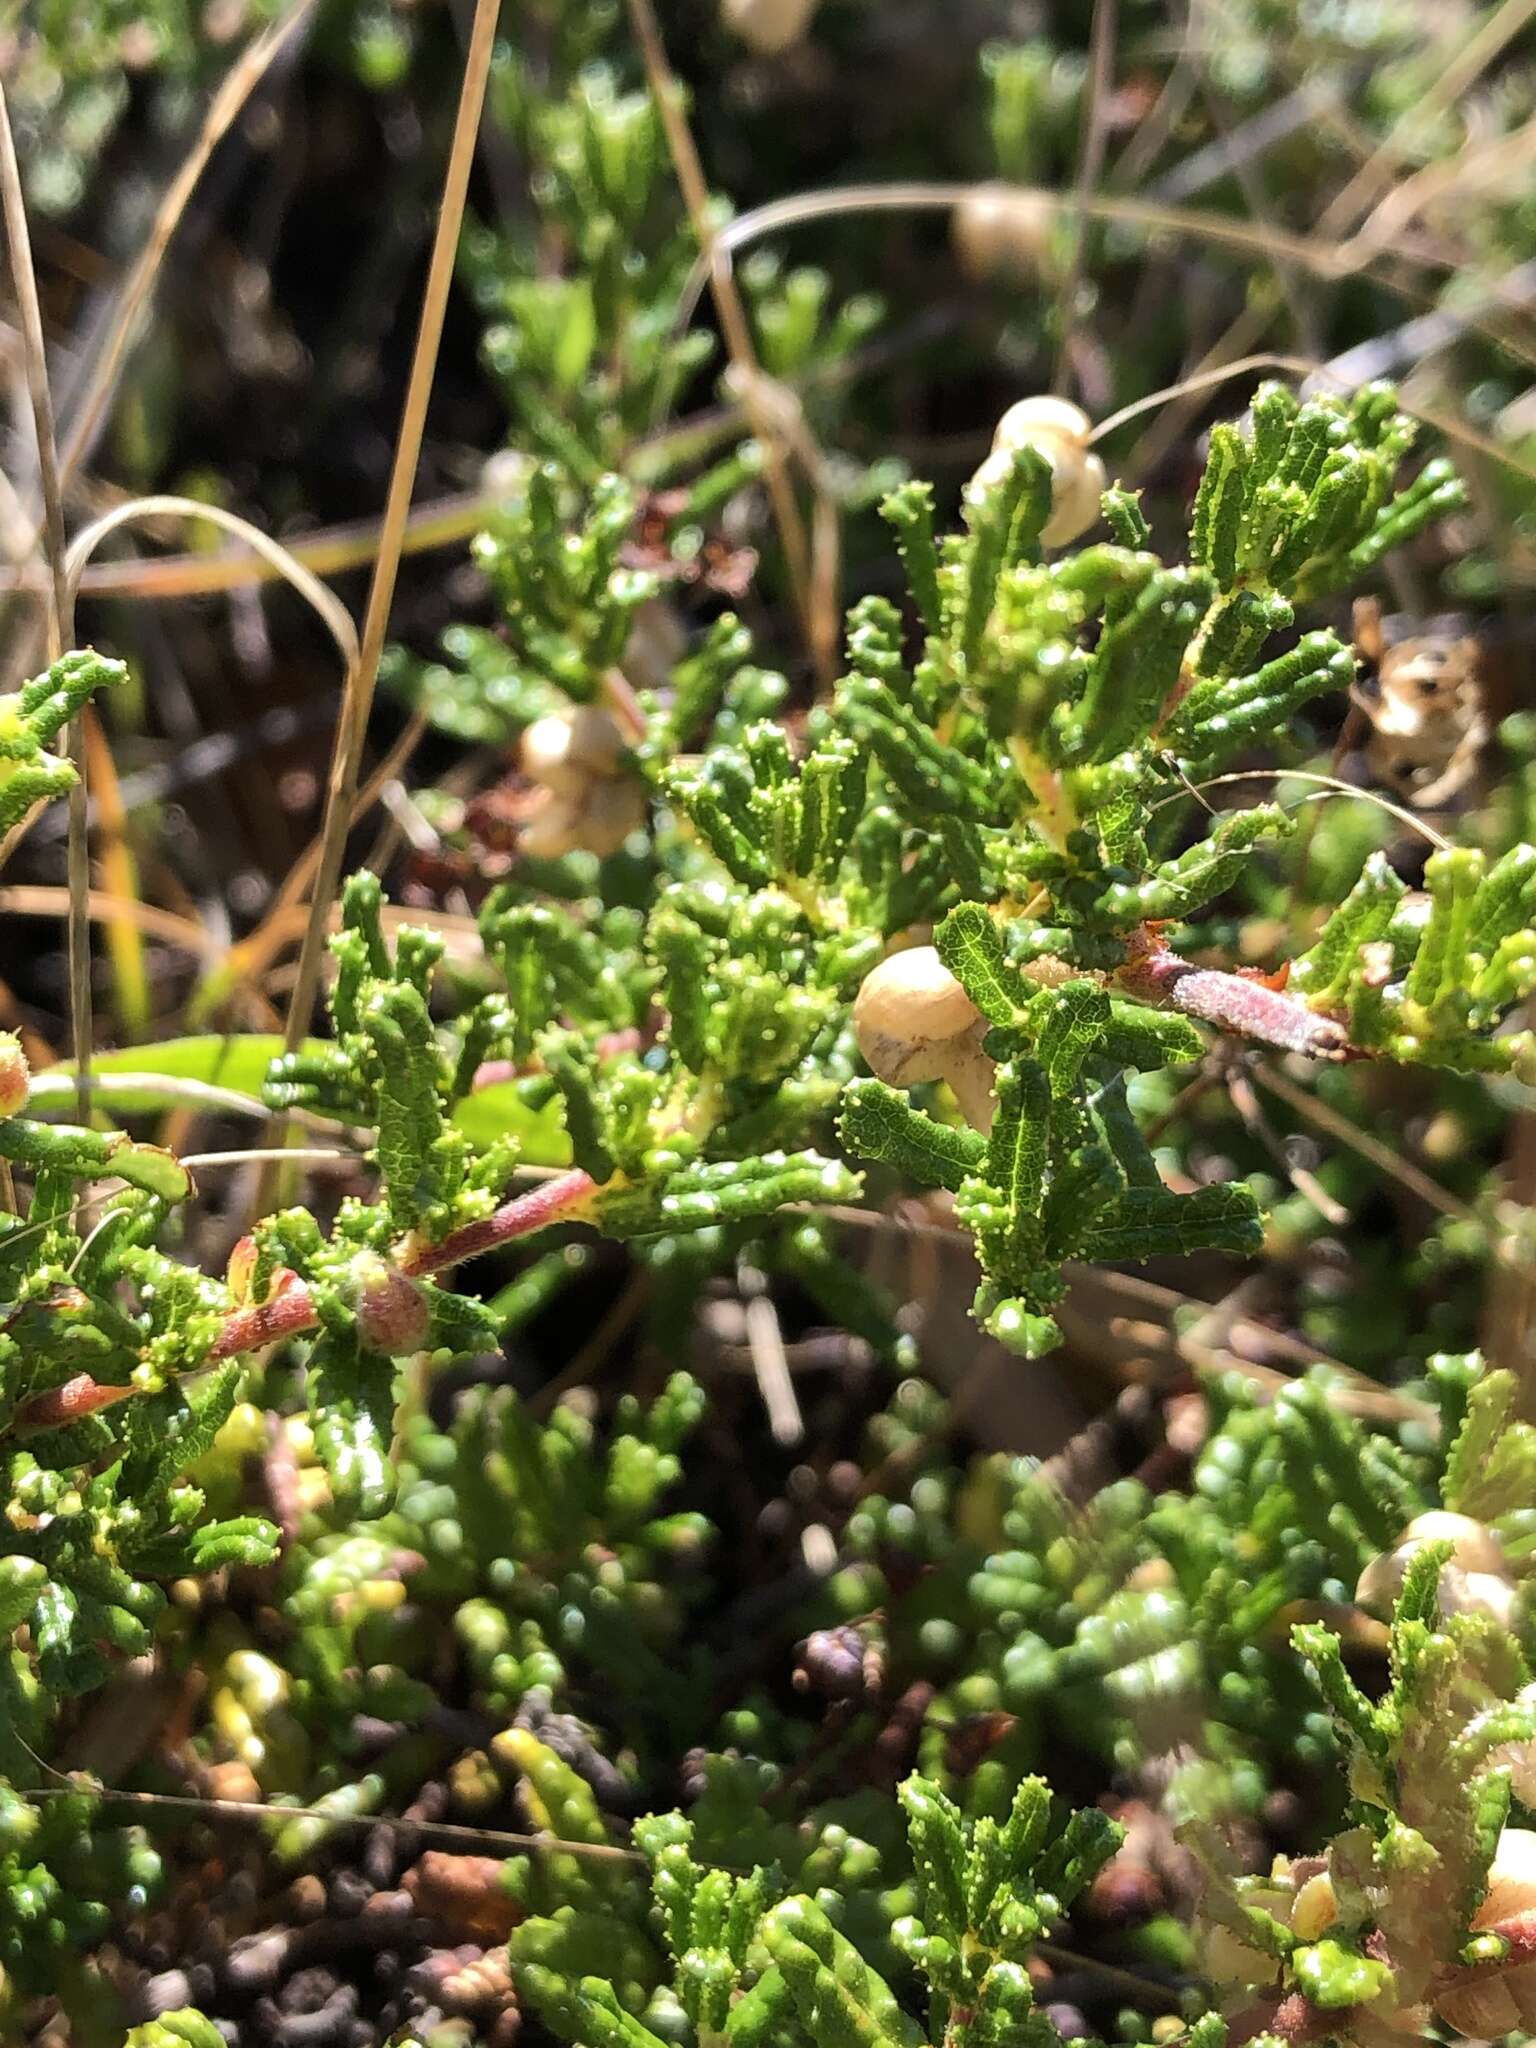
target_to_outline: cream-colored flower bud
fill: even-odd
[[[1527,2031],[1536,2030],[1536,1961],[1484,1966],[1434,1996],[1435,2013],[1447,2024],[1474,2038],[1495,2039],[1518,2028]],[[1502,1830],[1488,1874],[1485,1894],[1470,1923],[1473,1932],[1499,1932],[1536,1911],[1536,1831],[1507,1827]]]
[[[558,792],[578,793],[590,777],[614,777],[621,773],[625,746],[623,735],[611,712],[598,705],[580,705],[541,717],[524,730],[520,748],[520,764],[526,776]]]
[[[633,833],[645,825],[647,812],[645,790],[639,782],[629,777],[594,781],[580,810],[579,827],[583,849],[602,857],[618,852]]]
[[[1297,1891],[1290,1916],[1290,1929],[1304,1941],[1315,1941],[1337,1920],[1339,1909],[1331,1875],[1323,1870],[1305,1881]]]
[[[1443,1615],[1480,1615],[1495,1621],[1507,1631],[1515,1628],[1519,1611],[1519,1598],[1516,1588],[1507,1578],[1494,1573],[1464,1572],[1453,1564],[1442,1569],[1438,1588],[1439,1604]]]
[[[1102,461],[1086,444],[1092,424],[1082,409],[1056,396],[1038,395],[1018,401],[1003,414],[994,433],[993,449],[972,478],[973,487],[991,488],[1009,474],[1015,452],[1028,445],[1048,461],[1052,474],[1052,509],[1040,535],[1044,545],[1058,547],[1077,538],[1098,520],[1107,477]]]
[[[891,955],[866,975],[854,1004],[853,1021],[859,1049],[874,1075],[894,1086],[910,1086],[926,1081],[944,1081],[951,1089],[968,1121],[978,1130],[989,1131],[996,1108],[992,1094],[995,1064],[980,1048],[988,1026],[956,977],[947,970],[934,947],[915,947]]]
[[[523,822],[518,843],[520,852],[534,859],[547,860],[559,859],[580,848],[579,815],[575,799],[551,790],[543,803]]]
[[[988,182],[972,188],[953,210],[951,235],[963,270],[980,282],[998,277],[1038,280],[1051,271],[1051,234],[1054,212],[1048,201],[1035,193],[1000,182]]]
[[[1470,1923],[1473,1932],[1487,1931],[1520,1915],[1536,1911],[1536,1831],[1515,1827],[1505,1827],[1501,1831],[1489,1869],[1484,1896]]]
[[[1508,1569],[1505,1553],[1495,1533],[1482,1522],[1465,1515],[1445,1510],[1432,1510],[1414,1518],[1405,1532],[1405,1541],[1416,1543],[1450,1541],[1454,1546],[1450,1562],[1466,1571],[1502,1574]]]
[[[1513,1593],[1508,1581],[1508,1562],[1495,1534],[1479,1521],[1450,1511],[1436,1510],[1415,1517],[1394,1549],[1372,1560],[1361,1574],[1356,1591],[1357,1604],[1385,1616],[1400,1593],[1412,1558],[1429,1542],[1450,1542],[1454,1548],[1440,1579],[1440,1601],[1446,1612],[1485,1612],[1503,1621],[1505,1611],[1514,1614]],[[1505,1589],[1505,1596],[1495,1593],[1488,1581],[1497,1580]]]
[[[721,19],[759,55],[776,55],[802,37],[815,11],[817,0],[722,0]]]
[[[1083,409],[1067,399],[1048,394],[1034,394],[1017,401],[1004,412],[994,430],[994,447],[1043,446],[1050,443],[1084,446],[1092,423]]]
[[[646,815],[644,787],[629,777],[593,777],[582,779],[573,791],[549,790],[547,798],[523,825],[519,842],[521,851],[536,859],[556,859],[583,850],[603,858],[620,850],[630,835],[644,824]]]

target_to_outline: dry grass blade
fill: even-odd
[[[1318,226],[1324,234],[1337,232],[1368,209],[1392,180],[1416,141],[1444,111],[1455,105],[1480,74],[1536,15],[1536,0],[1505,0],[1452,61],[1443,67],[1431,88],[1404,112],[1374,152],[1330,203]]]
[[[1112,83],[1117,15],[1116,0],[1094,0],[1090,29],[1089,70],[1083,137],[1076,182],[1077,201],[1071,251],[1064,270],[1057,301],[1058,343],[1052,390],[1063,393],[1071,377],[1077,305],[1083,276],[1089,215],[1085,208],[1102,175],[1107,139],[1107,105]]]
[[[303,908],[323,856],[324,833],[313,840],[294,864],[277,898],[257,929],[230,951],[229,961],[244,979],[259,978],[300,927],[295,921],[302,915],[306,922],[314,916],[313,903],[323,900],[315,895],[308,911]],[[427,730],[426,716],[417,709],[394,745],[356,796],[350,810],[349,827],[357,823],[385,787],[399,775]],[[334,917],[334,909],[326,911],[327,918]]]
[[[127,835],[127,816],[109,740],[98,714],[88,705],[81,715],[82,740],[98,833],[98,859],[106,896],[126,906],[139,900],[138,868]],[[151,997],[140,924],[129,914],[113,914],[105,920],[119,1027],[130,1037],[141,1038],[149,1028]],[[95,917],[88,892],[87,916]]]
[[[218,957],[222,950],[218,941],[201,926],[177,914],[108,890],[91,890],[87,907],[93,922],[130,924],[140,933],[198,956]],[[68,915],[68,890],[44,883],[0,887],[0,913],[38,917],[63,917]]]
[[[112,324],[70,421],[61,452],[60,473],[66,484],[89,454],[104,421],[126,355],[136,335],[171,240],[212,154],[289,40],[313,12],[317,0],[296,0],[296,4],[252,41],[225,78],[208,109],[199,134],[162,199],[144,247],[121,288]]]
[[[1328,367],[1301,356],[1265,351],[1225,362],[1205,370],[1196,370],[1174,384],[1159,389],[1127,404],[1097,423],[1086,437],[1086,443],[1091,446],[1144,412],[1157,410],[1172,400],[1204,392],[1236,377],[1259,370],[1275,370],[1299,376],[1326,375]]]
[[[1251,1068],[1254,1080],[1308,1121],[1361,1155],[1370,1163],[1437,1211],[1462,1221],[1477,1221],[1475,1210],[1385,1143],[1380,1141],[1270,1065],[1259,1063]],[[1502,1256],[1497,1246],[1491,1248],[1492,1257]]]
[[[1329,1194],[1314,1174],[1290,1158],[1285,1145],[1265,1118],[1251,1079],[1241,1067],[1234,1067],[1226,1077],[1227,1093],[1245,1126],[1269,1154],[1292,1185],[1334,1229],[1346,1227],[1351,1222],[1351,1212]]]
[[[710,216],[708,189],[650,0],[627,0],[628,9],[690,221],[701,252],[699,261],[712,294],[731,363],[739,378],[741,399],[764,450],[765,476],[783,547],[794,601],[813,650],[817,639],[811,592],[809,543],[784,458],[780,433],[762,397],[763,378],[741,297]]]
[[[347,674],[355,667],[358,644],[355,625],[342,602],[280,544],[229,510],[168,494],[131,500],[112,509],[78,534],[61,560],[65,604],[71,616],[81,577],[96,548],[112,533],[135,522],[170,517],[213,523],[243,540],[307,601],[334,640]],[[128,870],[108,876],[114,887],[93,896],[87,863],[71,865],[71,934],[78,929],[86,935],[80,951],[88,968],[88,928],[93,919],[130,925],[134,931],[155,929],[145,907],[135,902]],[[159,933],[184,946],[196,928],[178,919]],[[0,861],[26,831],[36,810],[13,829],[0,852]],[[90,1043],[89,1011],[86,1007],[84,1037],[76,1014],[73,1035],[77,1051]],[[84,789],[82,784],[80,829],[77,836],[72,815],[72,845],[84,846]],[[207,952],[205,937],[199,932],[192,950]],[[89,1102],[87,1078],[80,1107],[83,1120]],[[45,892],[32,891],[30,900],[39,904]],[[88,1077],[88,1060],[76,1070]]]
[[[12,284],[18,307],[29,396],[33,415],[43,512],[43,533],[51,587],[47,640],[50,661],[58,659],[74,642],[73,607],[66,562],[66,539],[60,471],[42,325],[24,198],[5,92],[0,85],[0,206],[3,210]],[[68,953],[71,1028],[76,1062],[78,1112],[82,1123],[88,1121],[93,1028],[91,1011],[87,765],[80,720],[74,720],[70,730],[70,750],[76,766],[76,780],[69,797],[68,879],[70,898]]]
[[[384,643],[419,459],[489,73],[498,14],[496,0],[477,0],[404,407],[395,448],[382,531],[367,602],[359,652],[348,677],[333,760],[311,908],[286,1025],[286,1041],[291,1050],[307,1035],[318,989],[329,907],[336,891],[357,788],[360,761]]]

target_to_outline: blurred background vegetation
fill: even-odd
[[[510,623],[525,536],[514,508],[533,463],[559,464],[577,507],[627,479],[623,562],[659,578],[629,662],[720,650],[739,616],[802,718],[835,654],[842,604],[899,590],[873,508],[885,488],[934,479],[944,520],[1021,393],[1058,388],[1096,419],[1110,474],[1142,492],[1154,533],[1180,531],[1211,421],[1235,417],[1265,375],[1343,390],[1381,374],[1467,478],[1473,504],[1392,560],[1376,610],[1337,625],[1360,634],[1357,695],[1310,706],[1286,766],[1346,784],[1198,936],[1226,957],[1270,968],[1379,848],[1415,884],[1427,847],[1398,809],[1493,852],[1536,834],[1536,31],[1519,0],[659,0],[660,30],[729,251],[762,378],[732,370],[630,17],[618,0],[508,0],[365,769],[391,764],[352,848],[397,901],[454,937],[518,853],[516,737],[541,706]],[[879,1944],[896,1817],[877,1741],[844,1771],[826,1698],[869,1704],[894,1754],[942,1762],[934,1695],[945,1689],[1033,1760],[1049,1710],[1067,1791],[1094,1798],[1123,1752],[1100,1681],[1118,1658],[1074,1632],[1134,1558],[1149,1494],[1189,1478],[1197,1374],[1225,1385],[1197,1483],[1213,1501],[1243,1464],[1253,1390],[1317,1365],[1347,1406],[1422,1449],[1428,1361],[1480,1343],[1536,1410],[1536,1096],[1528,1082],[1364,1066],[1305,1071],[1218,1045],[1193,1075],[1147,1077],[1135,1100],[1177,1185],[1246,1177],[1270,1210],[1264,1261],[1245,1275],[1214,1258],[1147,1275],[1082,1274],[1062,1312],[1063,1356],[1026,1372],[965,1317],[969,1252],[932,1206],[862,1235],[846,1271],[814,1230],[772,1282],[803,1438],[772,1439],[754,1386],[751,1303],[764,1286],[749,1260],[735,1277],[636,1273],[619,1247],[583,1246],[508,1273],[499,1374],[525,1396],[558,1382],[603,1390],[517,1455],[561,1469],[562,1430],[626,1484],[551,1496],[528,1545],[547,1579],[514,1629],[495,1578],[497,1503],[448,1512],[454,1465],[477,1435],[514,1427],[489,1393],[449,1430],[418,1417],[394,1519],[360,1535],[304,1515],[324,1509],[302,1428],[246,1448],[285,1485],[296,1538],[280,1589],[235,1617],[188,1611],[207,1694],[183,1713],[204,1790],[404,1803],[449,1783],[436,1816],[515,1820],[478,1721],[433,1724],[382,1773],[363,1772],[380,1726],[421,1730],[420,1696],[351,1693],[335,1674],[399,1659],[423,1688],[438,1666],[402,1649],[390,1592],[415,1580],[410,1621],[474,1671],[475,1713],[514,1713],[545,1777],[557,1833],[633,1806],[635,1775],[702,1793],[709,1839],[817,1864]],[[137,497],[173,491],[253,523],[362,606],[403,395],[471,11],[460,0],[14,0],[0,5],[0,66],[28,191],[74,527]],[[130,665],[93,731],[98,1031],[109,1061],[154,1072],[154,1046],[281,1027],[341,681],[333,647],[280,579],[210,522],[145,518],[105,542],[84,574],[80,633]],[[128,1947],[137,1977],[247,2010],[299,1964],[220,1976],[224,1936],[250,1933],[273,1868],[188,1830],[178,1892]],[[27,837],[0,880],[0,1024],[19,1029],[38,1069],[68,1050],[61,811]],[[548,1645],[603,1580],[582,1544],[612,1543],[626,1617],[654,1620],[643,1710],[604,1702],[629,1783],[565,1722],[566,1663]],[[38,649],[39,495],[13,320],[0,327],[0,584],[5,658],[22,675]],[[1222,1767],[1246,1774],[1251,1824],[1271,1846],[1291,1841],[1322,1718],[1268,1668],[1230,1673],[1242,1724]],[[890,1607],[901,1688],[795,1667],[800,1731],[769,1743],[787,1786],[775,1818],[753,1757],[766,1719],[785,1712],[744,1643],[765,1612],[784,1646]],[[1179,1875],[1147,1847],[1135,1907],[1101,1899],[1104,1953],[1181,1985]],[[690,1427],[687,1507],[724,1531],[728,1566],[692,1609],[693,1532],[618,1446],[644,1440],[673,1476]],[[708,1728],[669,1659],[688,1611],[706,1611],[727,1670]],[[801,605],[764,481],[764,438],[785,450],[810,541]],[[1063,1968],[1061,2007],[1094,2031],[1152,2027]],[[1137,1613],[1130,1693],[1162,1684],[1140,1661],[1190,1636],[1188,1617]],[[248,1206],[250,1177],[210,1191],[198,1255],[219,1256]],[[163,1790],[187,1783],[158,1751],[162,1689],[120,1739]],[[1042,1459],[1093,1519],[1046,1527],[1022,1459]],[[437,1996],[370,1987],[367,2041]],[[116,1739],[82,1719],[64,1767],[103,1769]],[[383,1849],[328,1872],[388,1892],[400,1873]],[[1409,656],[1428,637],[1457,680],[1426,693]],[[619,1630],[592,1660],[602,1682],[647,1638]],[[156,1125],[167,1143],[220,1127],[183,1107]],[[1291,1454],[1332,1426],[1299,1401]],[[275,1860],[297,1869],[318,1838],[280,1836]],[[202,1871],[237,1902],[192,1908]],[[677,1366],[711,1385],[702,1423]]]

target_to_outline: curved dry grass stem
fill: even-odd
[[[180,1164],[192,1170],[274,1161],[296,1164],[345,1164],[354,1166],[361,1162],[359,1154],[330,1147],[250,1147],[199,1153],[179,1154]]]
[[[1372,804],[1424,838],[1438,850],[1449,851],[1452,843],[1415,813],[1391,801],[1376,791],[1364,788],[1331,775],[1296,769],[1255,769],[1228,773],[1197,783],[1187,784],[1184,791],[1163,799],[1151,808],[1154,813],[1185,794],[1201,796],[1207,791],[1221,786],[1250,781],[1297,782],[1316,786],[1319,795],[1302,800],[1308,803],[1330,795],[1343,795]]]
[[[285,1041],[292,1050],[308,1033],[319,983],[329,906],[337,886],[358,783],[358,773],[414,487],[489,73],[498,14],[496,0],[477,0],[412,362],[387,495],[384,522],[367,601],[359,651],[348,677],[333,760],[310,913],[286,1023]]]
[[[66,571],[71,600],[75,597],[85,568],[100,543],[118,529],[146,520],[170,517],[213,524],[241,539],[310,605],[334,641],[346,672],[350,673],[358,660],[359,640],[354,622],[341,600],[283,546],[255,525],[223,507],[172,494],[154,494],[117,505],[81,531],[67,551]]]
[[[499,1848],[518,1854],[533,1852],[576,1856],[594,1862],[645,1867],[642,1853],[617,1844],[587,1842],[544,1834],[519,1833],[452,1822],[423,1822],[384,1815],[338,1815],[322,1807],[278,1806],[255,1802],[93,1787],[93,1796],[105,1804],[125,1806],[144,1814],[161,1812],[198,1815],[206,1820],[247,1820],[269,1828],[275,1820],[314,1818],[324,1820],[328,1826],[347,1830],[397,1827],[410,1830],[412,1837],[452,1844],[459,1848]],[[29,1792],[28,1798],[79,1797],[79,1787],[72,1781],[61,1787],[38,1786]],[[37,1761],[56,1776],[63,1776],[39,1757]]]
[[[139,935],[151,937],[195,956],[217,958],[223,949],[212,935],[193,920],[109,889],[92,889],[88,899],[88,913],[93,923],[131,925]],[[0,913],[37,917],[67,917],[69,904],[68,889],[46,884],[22,884],[0,887]]]
[[[62,487],[44,339],[24,197],[6,95],[0,85],[0,208],[3,212],[12,284],[17,304],[35,437],[43,516],[42,530],[50,579],[47,640],[48,660],[57,660],[74,642],[72,591],[68,580]],[[82,1123],[88,1121],[93,1024],[91,1007],[87,758],[82,720],[72,720],[68,745],[77,776],[69,794],[68,882],[70,902],[67,950],[78,1115]]]
[[[1191,237],[1261,258],[1268,264],[1283,260],[1333,284],[1364,273],[1408,304],[1430,309],[1434,296],[1384,266],[1384,255],[1428,273],[1451,270],[1451,262],[1414,249],[1375,250],[1355,239],[1342,244],[1206,210],[1100,192],[1087,197],[1021,184],[1011,188],[1056,214],[1081,210],[1086,216],[1162,234]],[[869,212],[952,209],[977,187],[961,181],[899,181],[888,184],[859,184],[788,195],[745,213],[728,223],[715,236],[715,253],[723,261],[764,236],[815,220]],[[1536,343],[1495,328],[1473,307],[1458,315],[1466,328],[1492,340],[1528,366],[1536,367]],[[696,262],[682,292],[677,325],[687,327],[708,278],[708,268]],[[1497,296],[1499,281],[1490,282],[1489,297]]]
[[[1303,357],[1266,351],[1237,358],[1203,371],[1198,371],[1129,403],[1096,424],[1086,438],[1086,444],[1091,446],[1124,424],[1146,412],[1155,410],[1172,400],[1197,393],[1256,370],[1276,370],[1300,376],[1327,374],[1328,366]]]

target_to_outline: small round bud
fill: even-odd
[[[556,712],[537,719],[524,730],[519,745],[519,761],[523,774],[551,789],[580,778],[569,764],[572,736],[568,714]]]
[[[30,1083],[30,1069],[18,1036],[11,1032],[0,1032],[0,1117],[13,1117],[21,1112],[27,1101]]]
[[[1483,1523],[1469,1516],[1443,1510],[1434,1510],[1415,1517],[1405,1532],[1405,1541],[1419,1544],[1448,1541],[1455,1546],[1449,1562],[1467,1572],[1504,1574],[1508,1569],[1505,1553],[1496,1535]]]
[[[720,19],[759,55],[777,55],[802,37],[816,8],[817,0],[722,0]]]
[[[643,786],[627,777],[593,782],[577,816],[579,843],[585,850],[601,857],[618,853],[633,833],[644,826],[646,819],[646,800]]]
[[[481,471],[481,484],[483,495],[499,505],[512,504],[521,498],[529,479],[537,466],[533,458],[522,451],[509,447],[494,451],[486,458]]]
[[[878,1689],[884,1665],[877,1646],[869,1642],[857,1625],[846,1624],[815,1631],[800,1645],[792,1678],[796,1690],[813,1692],[830,1701],[855,1701]]]
[[[548,793],[522,826],[521,849],[532,858],[555,859],[578,850],[604,857],[619,850],[631,834],[646,822],[645,787],[627,770],[625,737],[612,713],[602,706],[583,704],[536,720],[523,734],[520,751],[522,771]]]
[[[430,1306],[419,1284],[375,1254],[365,1251],[352,1262],[352,1276],[357,1289],[358,1332],[367,1348],[390,1357],[410,1355],[425,1348],[430,1326]]]
[[[1038,280],[1051,269],[1052,206],[1039,195],[1001,182],[990,182],[975,187],[957,204],[952,217],[952,237],[962,267],[971,278],[981,281],[999,277]]]
[[[1508,1579],[1495,1573],[1462,1571],[1453,1564],[1442,1569],[1438,1587],[1439,1606],[1443,1615],[1479,1615],[1494,1621],[1507,1631],[1515,1628],[1519,1612],[1519,1598],[1516,1588]]]
[[[553,791],[523,826],[520,841],[522,851],[536,859],[556,859],[573,852],[586,851],[603,858],[620,850],[632,833],[644,826],[647,813],[643,786],[627,778],[593,779],[584,784],[579,794],[569,795]]]
[[[1474,1518],[1439,1509],[1415,1517],[1394,1549],[1370,1561],[1361,1574],[1356,1590],[1356,1603],[1384,1617],[1400,1594],[1411,1560],[1429,1542],[1450,1542],[1453,1547],[1451,1558],[1442,1570],[1438,1589],[1443,1611],[1484,1613],[1510,1627],[1517,1606],[1504,1551],[1494,1533]]]
[[[1006,477],[1018,449],[1032,447],[1049,463],[1052,473],[1052,509],[1040,535],[1045,546],[1059,547],[1077,538],[1098,520],[1107,479],[1102,460],[1086,446],[1091,423],[1087,415],[1070,401],[1041,394],[1015,402],[1001,417],[994,434],[993,449],[972,478],[973,487],[989,489]]]
[[[626,744],[613,714],[598,705],[580,705],[538,719],[525,730],[519,751],[524,774],[559,793],[578,795],[591,777],[615,777],[621,773]]]
[[[1035,394],[1017,401],[1003,413],[994,431],[994,448],[1044,447],[1051,442],[1080,447],[1085,445],[1092,424],[1087,414],[1071,401],[1048,394]]]
[[[989,1129],[995,1105],[991,1094],[994,1064],[980,1049],[987,1022],[932,946],[910,948],[887,957],[865,977],[854,1004],[853,1022],[860,1051],[875,1076],[895,1086],[907,1086],[940,1079],[950,1086],[968,1119],[979,1129]]]

